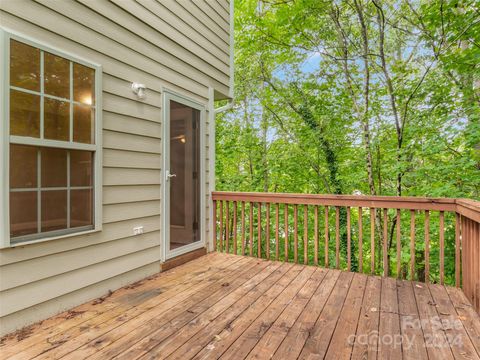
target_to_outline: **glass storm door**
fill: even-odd
[[[166,196],[166,242],[167,258],[171,257],[197,247],[201,240],[200,223],[200,118],[201,111],[167,97],[166,106],[167,106],[166,137],[165,172]]]

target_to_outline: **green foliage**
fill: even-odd
[[[385,195],[480,198],[480,9],[478,1],[472,0],[374,0],[346,0],[330,1],[308,0],[236,0],[235,5],[235,105],[232,111],[217,117],[217,190],[350,194],[356,190],[364,194]],[[369,255],[365,252],[364,267],[369,266]],[[342,212],[341,219],[343,226],[346,220]]]

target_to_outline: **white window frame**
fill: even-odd
[[[189,97],[168,89],[162,88],[163,98],[163,141],[162,150],[163,154],[162,159],[162,211],[161,222],[162,234],[161,259],[163,262],[174,257],[205,247],[206,241],[206,236],[205,227],[206,217],[205,210],[206,206],[205,179],[205,134],[206,106],[203,104]],[[196,242],[182,246],[176,249],[170,250],[170,211],[169,207],[170,203],[170,193],[169,180],[167,176],[167,170],[170,171],[170,141],[165,139],[170,139],[170,102],[171,100],[200,111],[200,118],[199,122],[200,130],[200,155],[199,153],[200,161],[199,167],[200,177],[200,211],[199,228],[200,240]]]
[[[88,61],[77,55],[68,53],[9,29],[0,27],[0,48],[2,52],[0,59],[0,78],[4,80],[0,87],[0,147],[1,151],[0,160],[0,205],[1,209],[0,222],[0,248],[5,248],[19,246],[86,234],[102,230],[102,113],[102,69],[101,65]],[[9,69],[10,55],[10,39],[24,43],[41,50],[64,58],[95,70],[95,116],[95,144],[87,144],[28,137],[9,135],[9,122],[10,73]],[[19,144],[44,147],[62,148],[68,150],[87,150],[93,152],[93,197],[93,227],[83,228],[62,230],[30,235],[12,243],[10,235],[9,200],[10,187],[9,182],[9,154],[10,144]],[[27,93],[40,94],[42,100],[45,96],[42,84],[40,93],[34,91],[22,90]],[[42,129],[43,119],[43,101],[41,101],[40,118]],[[41,56],[41,83],[44,79],[43,68],[43,56]],[[72,86],[72,71],[70,71],[70,86]],[[68,99],[72,107],[74,105],[73,99]],[[49,99],[57,97],[48,95]]]

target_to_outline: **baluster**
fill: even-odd
[[[218,251],[217,246],[217,202],[215,199],[213,202],[213,245],[214,251]]]
[[[336,210],[336,268],[339,269],[340,267],[340,256],[339,252],[340,246],[340,233],[339,229],[340,223],[340,209],[337,205]]]
[[[430,276],[430,214],[428,210],[426,210],[425,213],[425,283],[429,284]]]
[[[308,264],[308,205],[305,204],[304,207],[304,263],[305,265]]]
[[[384,208],[383,211],[383,274],[384,276],[388,276],[389,272],[388,255],[388,209]]]
[[[351,271],[351,211],[350,207],[348,207],[346,208],[347,214],[347,270],[350,271]]]
[[[232,228],[233,234],[233,242],[234,240],[233,247],[233,252],[236,256],[237,254],[237,201],[234,201],[233,204],[233,230]]]
[[[319,206],[315,205],[314,210],[314,233],[315,231],[314,238],[314,265],[318,266],[318,240],[319,242],[318,235],[318,207]]]
[[[410,232],[410,257],[411,255],[410,264],[411,280],[415,280],[415,210],[411,210]]]
[[[375,225],[376,209],[374,208],[370,208],[370,224],[371,230],[370,228],[371,238],[371,273],[374,274],[375,272]]]
[[[462,268],[461,272],[462,276],[462,281],[461,286],[464,293],[469,299],[469,280],[468,278],[469,274],[468,269],[469,261],[469,257],[471,253],[469,246],[470,242],[469,241],[469,226],[468,219],[462,216],[461,219],[462,223],[461,224],[462,248],[461,250],[462,260]]]
[[[445,248],[444,239],[444,211],[440,211],[439,236],[440,256],[440,284],[443,285],[444,283],[444,252]]]
[[[245,203],[246,202],[242,201],[241,206],[241,249],[241,255],[245,255],[245,247],[246,243],[245,234]]]
[[[460,278],[460,258],[461,254],[460,250],[461,224],[461,220],[460,216],[457,212],[455,215],[455,279],[456,287],[460,287],[461,283]]]
[[[285,241],[284,248],[285,246],[284,255],[284,261],[287,261],[288,263],[288,204],[285,204],[284,219],[285,217]]]
[[[270,258],[270,203],[266,203],[266,259],[269,260]]]
[[[294,204],[294,262],[297,263],[298,263],[298,205],[296,204]]]
[[[400,278],[401,266],[401,250],[402,246],[401,241],[401,213],[400,209],[397,209],[396,218],[396,228],[396,232],[397,258],[397,278]]]
[[[249,251],[249,255],[252,256],[253,256],[253,205],[254,207],[253,202],[250,202],[249,213],[250,226]]]
[[[275,250],[275,260],[279,261],[279,203],[276,203],[276,212],[275,221],[276,225],[275,236],[276,249]]]
[[[359,234],[358,236],[359,240],[359,272],[363,274],[363,211],[362,207],[359,207],[358,212],[359,216],[358,220]]]
[[[229,212],[229,201],[225,201],[226,220],[225,225],[225,249],[226,253],[229,253]]]
[[[223,252],[223,201],[221,201],[219,202],[220,206],[220,215],[219,213],[220,219],[220,252]]]
[[[262,204],[260,201],[258,204],[258,223],[257,228],[258,232],[257,241],[257,257],[260,258],[261,258],[261,210]]]
[[[328,268],[329,266],[329,210],[328,206],[325,206],[325,256],[325,267]]]

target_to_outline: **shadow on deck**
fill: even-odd
[[[83,305],[1,339],[0,359],[66,359],[157,359],[272,358],[283,359],[399,358],[424,359],[457,358],[480,359],[480,319],[460,289],[438,285],[430,285],[309,266],[269,261],[228,254],[212,253],[140,282],[120,289],[108,296]]]

